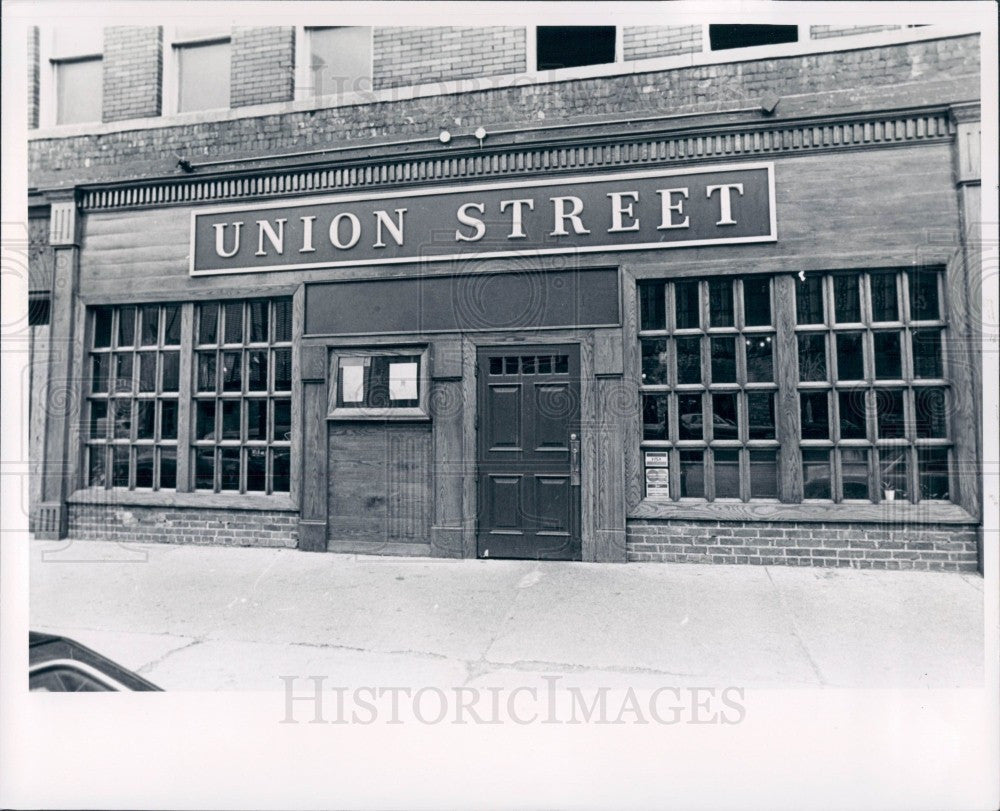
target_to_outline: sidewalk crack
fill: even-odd
[[[774,589],[782,608],[787,616],[790,629],[793,637],[797,643],[815,675],[821,686],[826,687],[827,685],[819,668],[801,637],[798,629],[782,593],[780,589],[773,579],[770,571],[770,567],[766,566],[764,568],[766,576]]]

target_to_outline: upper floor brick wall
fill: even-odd
[[[812,39],[819,39],[878,32],[883,31],[900,29],[903,26],[895,25],[844,26],[817,25],[810,27],[810,35]]]
[[[703,28],[700,24],[690,26],[657,26],[625,27],[623,31],[623,56],[626,61],[679,55],[701,51],[703,46]]]
[[[373,29],[373,85],[377,89],[524,72],[527,68],[525,28],[503,27],[392,27]]]
[[[971,35],[844,51],[705,65],[557,82],[499,83],[493,89],[199,123],[59,138],[34,139],[29,144],[29,185],[44,187],[176,173],[178,153],[199,160],[273,158],[285,153],[372,143],[379,140],[435,137],[443,125],[458,119],[471,128],[481,125],[491,130],[597,120],[617,121],[626,116],[726,111],[756,103],[766,94],[775,93],[783,98],[777,114],[817,115],[846,110],[884,109],[978,98],[979,86],[979,36]]]
[[[241,28],[233,28],[231,43],[230,105],[234,108],[257,104],[289,101],[294,98],[295,45],[295,29],[291,27]]]
[[[39,80],[40,76],[39,53],[39,44],[40,40],[38,27],[33,26],[28,28],[27,59],[28,76],[27,81],[28,103],[27,126],[31,129],[39,127]]]
[[[139,118],[160,116],[162,107],[163,40],[162,26],[113,26],[104,29],[103,75],[103,122],[111,122]]]

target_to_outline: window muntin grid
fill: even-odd
[[[775,500],[778,496],[778,427],[776,421],[775,305],[770,277],[726,278],[640,282],[640,321],[641,393],[644,448],[668,449],[672,500],[693,498],[714,501]]]
[[[720,500],[736,496],[741,500],[781,497],[782,478],[777,475],[781,454],[768,455],[780,441],[798,442],[802,460],[798,470],[785,472],[786,488],[802,494],[803,501],[949,500],[953,492],[950,467],[949,390],[942,332],[946,328],[942,274],[939,269],[881,270],[800,274],[794,277],[795,297],[774,298],[774,276],[644,281],[639,283],[642,447],[670,452],[671,499]],[[793,362],[800,417],[773,411],[779,389],[766,363],[753,355],[762,335],[775,337],[774,326],[782,314],[794,325],[796,355]],[[775,348],[762,353],[776,370]],[[727,343],[738,335],[735,349]]]
[[[882,269],[842,273],[808,273],[796,278],[796,312],[803,489],[804,499],[878,502],[888,500],[921,501],[950,499],[951,491],[948,459],[951,445],[948,423],[949,390],[942,334],[946,326],[942,274],[938,269]]]
[[[198,491],[245,493],[289,492],[290,486],[291,450],[292,331],[290,298],[208,302],[195,307],[192,377],[192,485]]]
[[[88,365],[90,377],[85,428],[85,481],[89,487],[155,491],[176,489],[181,343],[181,306],[177,304],[101,307],[92,309]]]

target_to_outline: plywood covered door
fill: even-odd
[[[530,347],[479,348],[477,360],[477,443],[478,449],[477,472],[478,489],[477,544],[479,557],[542,559],[580,559],[580,357],[577,345],[545,345]]]

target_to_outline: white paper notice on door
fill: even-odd
[[[341,365],[342,377],[342,401],[345,403],[356,403],[364,401],[364,367],[360,364],[355,365]]]
[[[390,400],[417,400],[417,376],[418,364],[414,362],[406,362],[404,363],[392,363],[389,367],[389,390]]]

